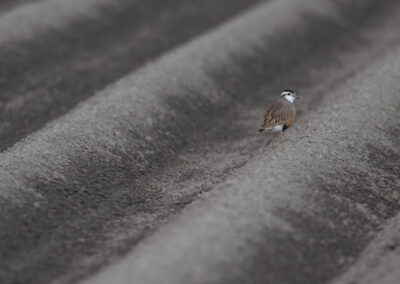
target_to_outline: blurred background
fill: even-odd
[[[372,283],[400,283],[400,275],[395,264],[399,263],[400,114],[400,3],[394,0],[334,0],[8,0],[0,2],[0,283]],[[268,134],[256,134],[266,107],[278,99],[282,90],[293,88],[302,99],[296,106],[296,123],[284,133],[282,142]]]

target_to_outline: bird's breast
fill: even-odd
[[[295,119],[295,112],[293,112],[293,115],[286,121],[285,126],[288,128],[289,127],[294,123]]]

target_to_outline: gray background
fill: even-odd
[[[354,1],[286,0],[254,1],[68,0],[44,0],[40,1],[6,1],[0,8],[0,283],[144,283],[398,283],[399,241],[400,128],[399,124],[400,90],[400,5],[395,1]],[[282,143],[268,135],[257,135],[264,108],[278,98],[281,89],[294,88],[303,100],[296,104],[297,116],[295,124],[285,132]]]

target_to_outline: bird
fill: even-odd
[[[280,132],[280,140],[282,143],[282,134],[284,130],[291,126],[294,122],[296,113],[294,103],[295,101],[300,99],[293,90],[288,89],[281,91],[281,97],[276,102],[271,105],[266,109],[262,123],[259,129],[259,133],[271,130],[273,134]]]

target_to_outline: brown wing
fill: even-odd
[[[265,111],[264,115],[264,119],[261,125],[259,130],[260,132],[268,128],[285,123],[293,117],[295,113],[294,112],[294,107],[290,104],[287,103],[281,99],[282,100],[280,100],[273,104]]]

